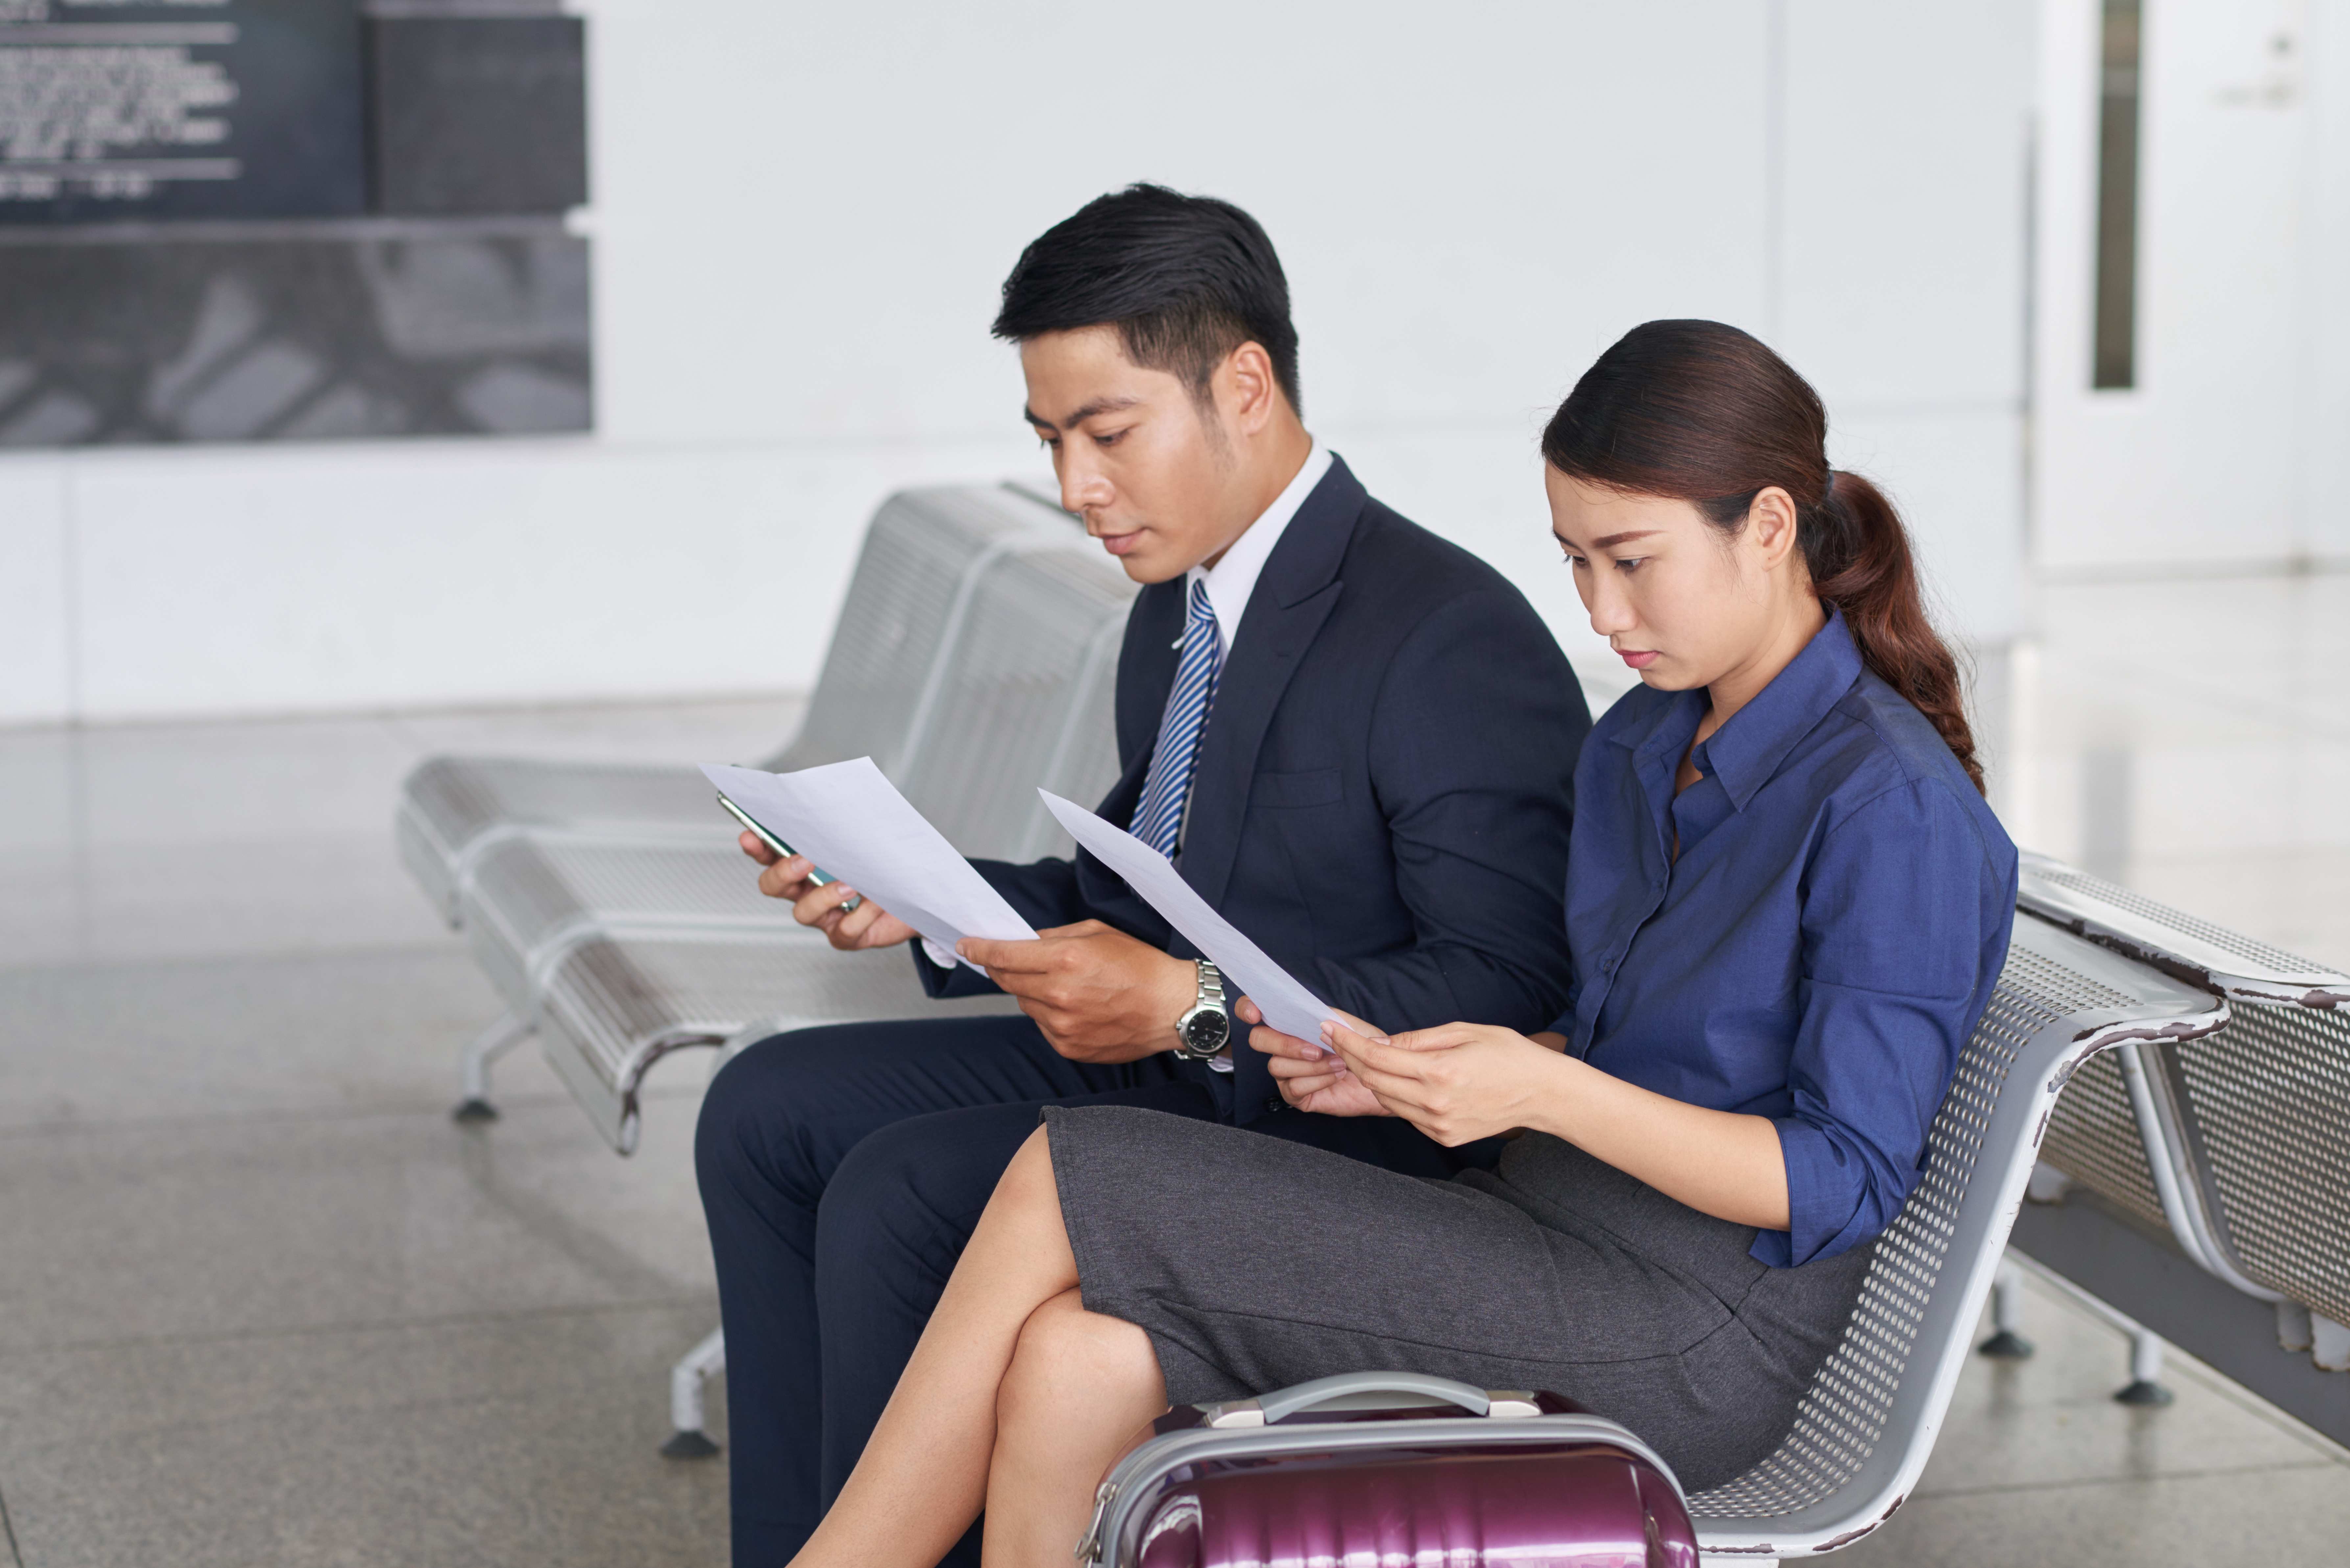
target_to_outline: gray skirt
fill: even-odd
[[[1727,1482],[1767,1456],[1784,1435],[1811,1378],[1839,1341],[1866,1273],[1870,1247],[1794,1269],[1772,1269],[1748,1256],[1756,1231],[1700,1214],[1558,1139],[1531,1132],[1510,1144],[1497,1168],[1442,1181],[1409,1177],[1275,1137],[1139,1108],[1046,1106],[1043,1117],[1086,1307],[1140,1325],[1152,1338],[1172,1404],[1243,1397],[1348,1370],[1413,1370],[1493,1388],[1547,1389],[1623,1422],[1655,1446],[1691,1492]]]

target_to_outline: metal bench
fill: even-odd
[[[624,1157],[638,1146],[644,1077],[664,1055],[696,1045],[730,1052],[787,1028],[899,1015],[1012,1012],[1008,997],[936,1002],[923,996],[904,952],[840,955],[757,890],[700,774],[685,768],[584,768],[443,759],[417,772],[402,807],[403,851],[430,896],[452,898],[452,918],[510,1010],[467,1047],[462,1120],[489,1120],[487,1069],[497,1055],[536,1033],[548,1060],[597,1127]],[[1006,516],[991,492],[948,491],[898,496],[876,521],[806,727],[772,768],[886,751],[857,746],[858,722],[895,744],[890,771],[912,801],[965,853],[1032,860],[1066,844],[1035,790],[1095,799],[1118,773],[1112,714],[1116,659],[1134,586],[1060,520],[1051,528],[971,526]],[[983,539],[954,582],[919,626],[878,613],[920,597],[891,587],[906,535],[920,535],[941,512]],[[723,1337],[713,1330],[671,1372],[672,1458],[715,1453],[702,1428],[702,1384],[723,1367]],[[504,786],[502,820],[476,803],[461,817],[447,801]],[[843,646],[853,637],[887,639],[894,663]],[[897,686],[872,677],[886,665]]]
[[[477,856],[461,902],[466,943],[508,1006],[507,1017],[469,1052],[466,1116],[484,1120],[488,1060],[531,1032],[599,1129],[623,1155],[636,1147],[639,1086],[654,1061],[686,1045],[717,1045],[800,1024],[924,1012],[930,1008],[903,954],[886,964],[844,961],[776,901],[762,898],[705,782],[699,836],[691,840],[523,826]],[[1066,844],[1035,793],[1038,784],[1088,799],[1114,781],[1117,766],[1110,716],[1116,652],[1134,587],[1114,565],[1067,534],[1005,541],[967,586],[956,628],[938,647],[921,714],[896,777],[909,797],[965,854],[1032,859]],[[963,1005],[964,1010],[1003,1010],[1008,1002]]]
[[[956,486],[910,490],[889,497],[870,523],[805,722],[789,743],[758,765],[780,772],[867,754],[893,775],[913,738],[940,648],[951,637],[968,593],[986,564],[1013,541],[1034,536],[1073,540],[1077,533],[1065,514],[1009,487]],[[481,857],[529,829],[559,827],[651,838],[700,837],[710,824],[706,782],[690,766],[444,754],[425,760],[403,782],[394,828],[400,857],[432,903],[453,926],[462,922],[461,898]]]
[[[2031,918],[2021,919],[1995,996],[1968,1045],[1930,1133],[1928,1174],[1881,1241],[1844,1340],[1817,1376],[1779,1449],[1748,1474],[1689,1500],[1708,1562],[1757,1563],[1850,1545],[1886,1521],[1915,1486],[1943,1420],[2060,1090],[2103,1053],[2150,1034],[2182,1040],[2220,1029],[2230,1017],[2227,1003],[2205,992]],[[723,1367],[723,1337],[712,1333],[672,1372],[673,1437],[663,1451],[681,1457],[716,1452],[702,1430],[702,1382]]]
[[[2279,1346],[2309,1355],[2321,1371],[2350,1371],[2350,976],[2147,899],[2042,856],[2025,859],[2019,902],[2043,918],[2238,1004],[2226,1029],[2189,1047],[2159,1038],[2135,1043],[2085,1069],[2059,1104],[2049,1132],[2038,1196],[2054,1200],[2076,1183],[2147,1229],[2168,1234],[2189,1261],[2248,1297],[2274,1305]],[[2136,1342],[2126,1400],[2158,1402],[2159,1341],[2126,1322]],[[2018,1351],[2012,1306],[2002,1306],[1993,1348]]]
[[[1930,1162],[1920,1184],[1881,1241],[1844,1341],[1819,1374],[1780,1449],[1748,1475],[1690,1499],[1705,1561],[1758,1563],[1838,1549],[1881,1526],[1914,1488],[1939,1429],[2061,1089],[2113,1048],[2141,1038],[2189,1039],[2218,1030],[2230,1017],[2225,1001],[2030,916],[2020,919],[1994,999],[1962,1054],[1955,1079],[1929,1132]]]

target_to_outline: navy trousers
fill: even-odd
[[[710,1085],[696,1136],[697,1171],[716,1262],[724,1331],[734,1568],[778,1568],[798,1551],[853,1469],[997,1180],[1048,1104],[1124,1104],[1204,1120],[1229,1120],[1227,1084],[1213,1084],[1203,1066],[1161,1055],[1112,1067],[1081,1064],[1057,1055],[1024,1016],[833,1025],[772,1037],[742,1052]],[[1447,1151],[1397,1119],[1322,1117],[1285,1109],[1253,1122],[1253,1128],[1414,1174],[1447,1178],[1467,1165],[1492,1166],[1500,1144]],[[1170,1173],[1170,1202],[1217,1202],[1213,1173]],[[945,1560],[977,1564],[977,1528]]]

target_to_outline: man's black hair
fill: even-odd
[[[1120,192],[1097,198],[1030,244],[1006,279],[993,336],[1015,341],[1100,325],[1114,327],[1132,364],[1175,374],[1205,403],[1214,369],[1234,348],[1252,339],[1266,349],[1278,384],[1295,411],[1302,412],[1297,368],[1297,335],[1291,322],[1287,283],[1273,244],[1256,220],[1232,203],[1138,182]]]

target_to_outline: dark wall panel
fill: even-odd
[[[362,213],[367,206],[366,136],[358,0],[184,0],[181,4],[120,5],[93,0],[7,0],[0,5],[0,223],[36,224],[141,220],[326,217]]]
[[[534,0],[510,0],[523,14],[471,0],[381,0],[367,16],[355,0],[0,0],[0,447],[573,431],[593,428],[588,246],[556,216],[587,199],[583,24]]]
[[[536,233],[140,243],[0,244],[0,447],[108,442],[160,442],[584,431],[592,427],[588,244],[547,224]]]
[[[369,59],[374,118],[374,180],[378,211],[406,215],[560,212],[588,201],[583,24],[577,17],[374,17],[369,21]]]

